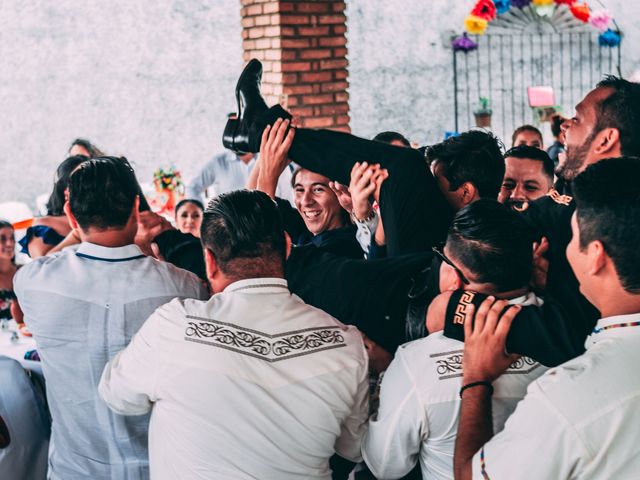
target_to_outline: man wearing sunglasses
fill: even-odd
[[[463,342],[445,337],[442,331],[430,331],[429,336],[401,346],[386,372],[381,387],[378,416],[372,418],[363,445],[363,457],[376,478],[400,478],[411,470],[419,460],[423,478],[453,478],[453,455],[460,405],[459,391],[462,379]],[[464,207],[456,214],[443,247],[433,247],[433,253],[440,258],[439,286],[441,291],[464,289],[470,302],[477,291],[507,300],[514,305],[541,305],[542,303],[528,287],[532,266],[531,232],[519,215],[494,200],[480,199]],[[493,424],[496,431],[502,430],[505,421],[525,394],[528,384],[544,373],[546,368],[534,360],[524,357],[513,364],[495,383]]]

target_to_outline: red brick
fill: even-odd
[[[246,18],[246,19],[254,21],[255,26],[266,26],[271,24],[270,17],[265,15],[261,15],[259,16]],[[243,22],[245,20],[243,17]],[[247,25],[250,26],[254,26],[252,25]],[[244,23],[243,24],[245,27]]]
[[[249,37],[249,31],[247,29],[243,29],[241,33],[242,40],[250,38]]]
[[[277,37],[271,39],[271,48],[277,49],[281,48],[281,39]]]
[[[281,2],[275,1],[271,1],[266,3],[265,2],[262,12],[266,14],[275,13],[279,11],[279,3]]]
[[[262,5],[258,4],[253,4],[255,5],[250,5],[246,7],[246,10],[244,15],[243,13],[243,17],[248,16],[258,15],[262,13]]]
[[[346,45],[347,41],[344,36],[334,36],[330,37],[324,38],[319,38],[319,42],[320,46],[329,47],[341,47]],[[327,28],[329,27],[324,27]]]
[[[267,37],[275,37],[280,36],[281,30],[279,26],[269,26],[264,28],[264,36]]]
[[[300,15],[280,14],[280,23],[283,25],[307,25],[312,22],[310,16],[306,15]]]
[[[300,85],[288,85],[286,88],[286,92],[293,95],[298,94],[305,94],[312,93],[313,89],[313,86],[308,84],[302,84]]]
[[[282,38],[291,37],[295,37],[296,35],[296,28],[294,27],[280,26],[281,32],[281,36]]]
[[[332,26],[332,30],[334,34],[341,35],[345,33],[347,29],[345,24],[337,24]]]
[[[322,94],[320,95],[308,95],[304,97],[304,105],[310,105],[327,104],[333,102],[333,94]]]
[[[292,12],[295,10],[295,6],[294,2],[286,2],[282,1],[280,2],[279,3],[279,11],[282,12]]]
[[[264,83],[279,83],[281,82],[283,77],[281,73],[265,72],[263,76],[263,79]]]
[[[334,60],[324,60],[320,62],[320,67],[322,70],[329,69],[343,69],[347,67],[348,63],[346,59],[338,59]]]
[[[319,23],[324,25],[325,24],[344,24],[346,20],[346,18],[344,14],[336,14],[332,15],[320,15],[319,18]]]
[[[265,55],[265,50],[253,50],[251,53],[251,58],[254,58],[263,61],[263,67],[265,63],[265,61],[264,63]],[[266,69],[265,69],[265,71],[271,71]],[[271,62],[266,62],[269,63]]]
[[[288,48],[292,48],[296,49],[301,48],[306,48],[310,46],[309,39],[300,38],[298,39],[281,39],[281,47],[286,49]]]
[[[336,117],[335,118],[335,123],[338,125],[346,125],[349,123],[350,119],[351,118],[347,115],[341,115]]]
[[[335,80],[343,80],[347,78],[348,78],[348,71],[345,69],[341,69],[343,70],[338,70],[333,72]]]
[[[243,48],[246,52],[247,51],[255,50],[256,46],[256,41],[254,40],[243,40]]]
[[[297,84],[298,82],[298,74],[296,73],[287,73],[282,75],[282,84],[286,85]]]
[[[339,81],[341,82],[332,82],[322,83],[321,85],[322,91],[323,93],[330,92],[336,92],[343,91],[347,89],[349,85],[348,82],[344,81]]]
[[[294,117],[298,117],[299,122],[300,118],[309,117],[313,115],[313,107],[297,106],[289,113],[293,113]]]
[[[321,108],[321,115],[330,115],[349,114],[349,107],[347,103],[343,103],[341,104],[323,105]]]
[[[243,17],[241,21],[241,24],[243,28],[247,28],[252,27],[255,25],[255,17]],[[259,17],[257,17],[257,18],[261,18]]]
[[[277,50],[281,52],[282,56],[282,60],[296,60],[297,58],[297,50]]]
[[[276,25],[280,24],[280,16],[276,14],[269,16],[270,20],[270,22],[272,25]]]
[[[249,34],[249,38],[254,39],[260,38],[264,37],[264,33],[265,29],[262,27],[255,27],[248,30]]]
[[[326,26],[322,26],[320,27],[297,27],[297,31],[298,35],[305,36],[323,36],[329,34],[330,27]]]
[[[330,9],[330,5],[326,3],[312,2],[307,1],[303,1],[296,4],[296,11],[304,13],[328,13]]]
[[[350,129],[349,125],[339,125],[331,127],[331,130],[336,131],[347,133],[351,133],[351,129]]]
[[[347,48],[340,47],[342,48],[337,48],[333,49],[333,56],[336,58],[341,58],[346,57],[346,56],[348,52]]]
[[[336,92],[334,96],[335,96],[335,101],[338,102],[347,102],[349,98],[349,97],[348,93],[344,92]]]
[[[273,43],[271,39],[267,38],[260,38],[255,41],[255,48],[258,49],[268,49],[272,47]]]
[[[329,81],[333,78],[331,72],[314,72],[312,73],[305,73],[301,74],[300,81],[304,83],[313,83]]]
[[[282,58],[282,52],[283,51],[279,50],[270,49],[265,51],[265,58],[268,60],[281,60]]]
[[[298,97],[289,95],[287,99],[287,103],[288,107],[293,107],[297,106],[300,102]]]
[[[331,58],[332,54],[331,50],[327,49],[314,49],[310,50],[301,50],[299,53],[299,58],[304,59],[324,59]]]
[[[282,72],[305,72],[309,71],[311,66],[309,62],[287,62],[282,64]]]
[[[306,128],[324,128],[329,127],[334,125],[334,119],[331,117],[317,117],[309,117],[301,119],[302,126]]]
[[[346,7],[346,4],[343,2],[334,2],[332,5],[332,11],[335,13],[340,13],[344,11]]]

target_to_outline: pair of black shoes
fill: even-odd
[[[270,110],[260,92],[262,73],[262,63],[253,58],[246,66],[240,76],[236,86],[235,92],[238,110],[238,118],[229,119],[223,133],[223,146],[238,153],[258,152],[263,129],[277,118],[292,118],[280,105]]]

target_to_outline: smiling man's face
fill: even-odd
[[[328,185],[330,181],[327,177],[302,169],[297,173],[294,184],[295,200],[295,204],[303,219],[308,230],[315,235],[331,229],[341,228],[344,224],[342,209],[335,194]]]

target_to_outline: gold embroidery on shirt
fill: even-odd
[[[553,201],[557,203],[562,205],[567,206],[569,205],[572,199],[572,197],[568,195],[562,195],[554,188],[552,188],[547,194]]]
[[[454,316],[453,323],[456,324],[463,325],[467,308],[471,303],[475,296],[475,292],[464,292],[456,308]]]

